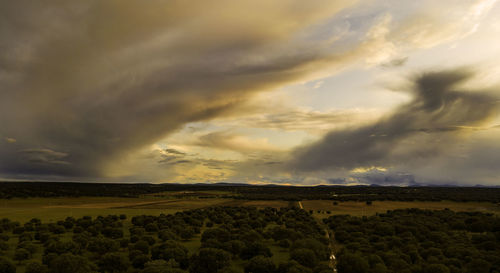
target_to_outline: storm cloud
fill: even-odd
[[[360,127],[333,131],[324,136],[321,140],[307,146],[300,147],[295,151],[289,167],[294,170],[311,171],[330,169],[342,169],[369,168],[375,166],[381,166],[386,167],[410,165],[416,161],[439,156],[442,151],[459,144],[471,127],[479,126],[497,116],[499,111],[499,99],[492,90],[470,90],[463,85],[474,75],[469,69],[457,69],[444,71],[422,73],[414,78],[410,89],[413,96],[411,101],[399,107],[391,114],[372,124]]]
[[[4,139],[16,139],[16,143],[2,141],[0,145],[0,171],[9,174],[45,174],[98,177],[104,175],[105,164],[120,156],[150,144],[190,122],[212,119],[232,110],[252,94],[297,79],[325,65],[324,41],[305,39],[302,30],[320,22],[351,4],[347,1],[316,1],[308,3],[301,1],[221,1],[215,9],[209,2],[191,1],[34,1],[23,0],[19,1],[0,1],[0,136]],[[64,163],[51,166],[60,161],[55,155],[64,155]]]
[[[24,0],[0,0],[0,179],[96,181],[208,182],[215,181],[258,181],[309,184],[327,180],[333,176],[321,176],[322,171],[339,170],[340,176],[346,177],[353,168],[376,169],[444,156],[443,152],[460,142],[470,132],[491,128],[491,124],[482,125],[498,112],[498,98],[490,91],[466,87],[472,73],[466,70],[425,73],[413,79],[412,101],[396,109],[393,114],[378,120],[406,97],[373,86],[370,79],[389,78],[424,67],[418,54],[437,45],[456,42],[481,31],[481,25],[494,25],[488,10],[495,10],[495,0],[463,0],[456,4],[427,0],[412,4],[395,0],[356,1],[248,0],[235,1],[119,0],[58,0],[46,1]],[[293,150],[298,146],[321,138],[318,142]],[[435,177],[435,171],[428,169],[429,177]],[[367,94],[361,102],[357,94]]]

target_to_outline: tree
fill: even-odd
[[[173,232],[171,230],[165,229],[166,230],[161,230],[158,235],[158,236],[162,241],[173,240],[177,240],[178,238],[178,236]]]
[[[103,255],[98,264],[100,269],[105,272],[115,273],[116,272],[124,272],[128,269],[129,265],[129,261],[128,261],[127,257],[122,254],[117,252],[112,252],[114,253],[107,253]]]
[[[478,258],[475,259],[474,259],[469,263],[467,264],[466,268],[466,272],[469,273],[473,273],[471,272],[478,273],[485,273],[489,272],[491,265],[486,261],[482,259]]]
[[[21,248],[25,249],[29,251],[31,255],[35,253],[37,251],[38,247],[38,246],[28,241],[25,241],[18,244],[17,248]]]
[[[187,240],[193,237],[194,233],[194,232],[193,228],[186,226],[186,227],[180,230],[179,233],[180,237],[184,240]]]
[[[103,237],[97,237],[99,238],[95,238],[89,242],[88,247],[87,249],[92,252],[102,255],[109,252],[113,252],[118,250],[119,248],[119,243],[115,240]]]
[[[244,272],[247,273],[272,273],[275,271],[276,267],[275,265],[270,258],[259,255],[255,257],[251,258],[244,268]]]
[[[264,243],[260,242],[251,242],[253,243],[248,243],[245,248],[244,247],[240,255],[241,259],[250,259],[253,257],[260,255],[268,257],[272,257],[272,253],[270,250]]]
[[[240,254],[242,250],[245,246],[244,242],[243,242],[239,240],[232,240],[223,244],[224,249],[227,251],[231,252],[232,254],[236,256]]]
[[[154,223],[149,223],[145,226],[145,230],[148,232],[157,232],[159,230],[158,225],[157,225]]]
[[[425,265],[423,268],[422,272],[425,273],[450,273],[450,271],[447,266],[446,266],[443,264],[432,264],[428,265]]]
[[[227,230],[220,228],[212,228],[204,231],[201,238],[201,242],[204,242],[210,239],[214,239],[222,243],[223,243],[230,240],[231,239],[231,235]]]
[[[189,271],[192,273],[215,273],[219,270],[229,265],[231,258],[231,254],[223,250],[210,248],[202,248],[199,253],[194,255],[191,259],[190,267]]]
[[[138,255],[132,258],[131,262],[133,267],[136,268],[140,268],[142,269],[146,263],[150,261],[149,256],[141,253],[141,254]]]
[[[147,241],[141,240],[139,241],[133,245],[131,249],[134,250],[138,250],[145,254],[148,254],[149,252],[149,243]]]
[[[152,259],[162,259],[167,261],[172,259],[173,260],[180,264],[181,268],[186,268],[188,265],[188,251],[186,247],[175,241],[166,241],[166,242],[158,246],[153,247],[151,253]]]
[[[369,269],[369,265],[367,261],[361,256],[358,254],[351,253],[347,252],[340,256],[338,261],[337,268],[339,273],[366,273],[370,272]]]
[[[31,262],[26,265],[25,273],[44,273],[48,272],[48,268],[44,265],[43,265],[38,262]]]
[[[312,250],[316,255],[317,259],[322,260],[327,260],[329,256],[329,253],[328,248],[326,245],[315,239],[309,238],[305,239],[303,239],[295,241],[292,246],[291,249],[298,249],[300,248]]]
[[[167,262],[164,260],[155,260],[145,264],[145,269],[139,272],[144,273],[183,273],[186,272],[176,267],[176,265],[171,262]]]
[[[229,266],[227,267],[226,267],[219,271],[221,273],[241,273],[241,270],[237,267]]]
[[[101,232],[104,236],[109,238],[114,239],[122,238],[123,236],[123,231],[121,228],[117,228],[105,227]]]
[[[50,263],[49,266],[50,273],[69,273],[67,272],[76,273],[88,273],[96,271],[96,266],[92,263],[86,258],[82,256],[75,255],[66,253],[54,258]]]
[[[11,261],[6,258],[2,257],[0,257],[0,273],[16,273],[16,267]]]
[[[299,248],[299,249],[292,250],[290,254],[291,259],[295,260],[296,261],[300,264],[307,267],[312,268],[317,265],[318,261],[318,259],[316,255],[313,250],[303,248]]]
[[[19,248],[18,250],[17,248],[14,254],[14,260],[19,261],[19,263],[20,263],[25,260],[29,259],[31,257],[31,253],[27,250],[23,248]]]
[[[293,260],[290,261],[286,263],[281,263],[276,271],[278,273],[312,273],[312,270],[299,264],[299,263]],[[329,267],[328,269],[328,273],[331,273],[332,271]],[[318,271],[321,272],[323,271]]]

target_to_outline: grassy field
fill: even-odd
[[[123,208],[124,205],[132,205],[145,200],[141,200],[134,198],[108,198],[86,197],[80,198],[32,198],[22,199],[0,200],[0,218],[8,218],[14,221],[25,222],[33,218],[38,218],[45,222],[52,222],[64,219],[69,216],[77,218],[88,215],[92,216],[116,214],[125,214],[129,217],[143,214],[158,215],[162,213],[174,213],[180,209],[141,209]],[[114,208],[114,206],[121,207],[122,208]]]
[[[138,198],[105,197],[53,198],[35,198],[0,200],[0,218],[8,218],[15,221],[24,222],[36,217],[46,222],[52,222],[64,219],[69,216],[77,218],[87,215],[92,216],[115,214],[125,214],[129,217],[145,214],[152,215],[167,214],[185,210],[215,206],[237,206],[272,207],[277,208],[290,206],[290,202],[275,200],[268,201],[248,200],[238,200],[227,198],[200,198],[200,196],[205,197],[205,192],[198,196],[190,194],[183,198],[178,197],[180,193],[172,193],[167,196],[142,196]],[[371,206],[363,202],[338,202],[338,205],[333,205],[333,201],[327,200],[304,200],[299,203],[306,210],[313,210],[315,215],[321,218],[336,214],[348,214],[360,216],[384,212],[388,210],[407,208],[436,209],[448,208],[457,211],[479,211],[500,214],[500,205],[484,202],[454,202],[450,201],[434,202],[422,202],[374,201]]]
[[[69,216],[77,218],[84,216],[114,215],[125,214],[130,218],[137,215],[158,215],[162,213],[168,214],[189,209],[193,209],[214,206],[237,206],[274,207],[276,208],[289,206],[287,201],[259,201],[237,200],[225,198],[200,198],[196,197],[178,198],[174,199],[171,196],[167,198],[150,196],[143,196],[139,198],[99,197],[89,197],[69,198],[65,197],[57,198],[30,198],[22,199],[18,198],[7,200],[0,200],[0,218],[8,218],[14,221],[25,222],[33,218],[38,218],[45,222],[53,222],[64,219]]]
[[[388,201],[375,201],[370,205],[368,205],[364,202],[353,202],[355,201],[340,202],[336,205],[333,205],[333,201],[329,200],[305,200],[300,202],[305,210],[314,210],[315,216],[322,218],[330,215],[347,214],[358,216],[367,216],[385,212],[388,210],[411,208],[415,208],[435,210],[441,210],[447,208],[456,211],[478,211],[488,213],[494,213],[500,215],[500,206],[487,202],[455,202],[451,201],[431,202],[418,201],[412,202]],[[319,214],[317,210],[321,211]],[[330,214],[327,213],[329,210]]]

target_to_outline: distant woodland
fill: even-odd
[[[326,186],[304,187],[269,185],[260,186],[254,185],[230,184],[162,184],[117,184],[41,182],[0,182],[0,198],[5,199],[17,197],[21,198],[32,197],[67,197],[90,196],[127,197],[137,197],[141,195],[172,191],[208,191],[213,190],[230,192],[234,195],[225,195],[226,198],[257,200],[284,200],[291,201],[321,199],[341,201],[382,201],[386,200],[395,201],[437,201],[446,200],[462,202],[477,201],[500,203],[500,188],[466,187],[401,187],[379,186]]]

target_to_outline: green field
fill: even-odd
[[[8,218],[14,221],[25,222],[33,218],[38,218],[45,222],[53,222],[64,219],[69,216],[77,218],[84,216],[115,215],[124,214],[130,217],[138,215],[153,215],[168,214],[186,210],[215,206],[239,206],[272,207],[278,208],[288,206],[288,202],[284,201],[261,201],[235,200],[227,198],[206,198],[192,197],[182,198],[145,196],[137,198],[103,197],[85,197],[71,198],[67,197],[51,198],[16,198],[8,200],[5,199],[0,201],[0,218]]]
[[[247,206],[280,208],[290,206],[289,202],[277,200],[238,200],[217,197],[213,198],[201,198],[197,197],[175,198],[171,194],[167,196],[142,196],[138,198],[103,197],[88,197],[70,198],[66,197],[52,198],[29,198],[23,199],[17,198],[0,201],[0,218],[8,218],[15,221],[24,222],[36,217],[46,222],[53,222],[64,219],[69,216],[75,217],[117,214],[125,214],[130,217],[138,215],[156,215],[173,213],[184,210],[216,206]],[[447,208],[456,211],[476,211],[500,214],[500,205],[486,202],[459,202],[447,201],[435,202],[419,201],[411,202],[389,201],[374,201],[370,206],[363,202],[356,202],[352,201],[340,202],[335,206],[331,200],[302,200],[301,204],[305,210],[313,210],[315,215],[319,217],[327,217],[328,215],[347,214],[358,216],[372,215],[390,210],[406,208],[416,208],[438,210]]]
[[[370,205],[368,205],[364,202],[357,202],[353,201],[339,202],[335,206],[331,200],[305,200],[300,202],[305,210],[313,210],[315,215],[316,216],[322,218],[327,217],[330,215],[349,214],[355,216],[369,216],[378,213],[383,213],[389,210],[412,208],[436,210],[442,210],[447,208],[454,211],[475,211],[500,215],[500,207],[499,205],[487,202],[464,202],[442,201],[439,202],[423,201],[403,202],[399,201],[375,201]]]

